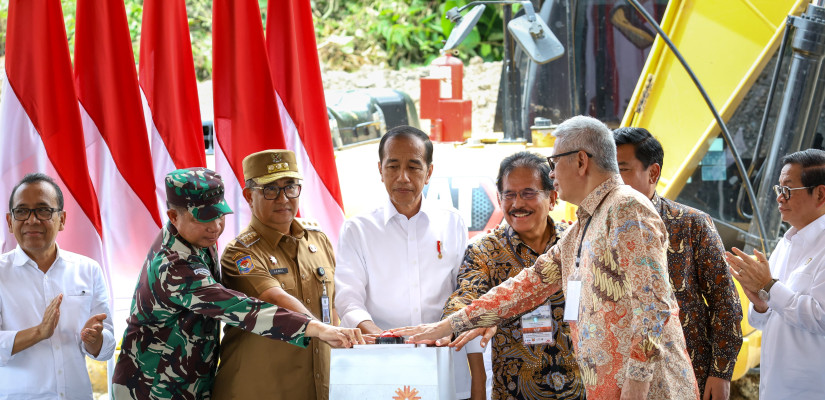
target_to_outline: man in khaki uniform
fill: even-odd
[[[296,218],[302,178],[298,171],[294,153],[287,150],[268,150],[249,155],[243,161],[243,171],[246,182],[243,194],[251,209],[252,217],[248,227],[226,247],[221,259],[222,283],[227,287],[290,310],[307,314],[320,321],[329,323],[336,317],[333,309],[334,253],[327,236],[316,225]],[[330,347],[321,341],[313,341],[304,349],[264,338],[227,325],[220,352],[221,362],[213,390],[213,397],[219,399],[327,399],[329,395],[329,367]]]

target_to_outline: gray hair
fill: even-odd
[[[559,124],[553,135],[557,138],[556,145],[563,144],[565,150],[583,150],[592,155],[592,159],[599,168],[605,172],[614,173],[619,173],[616,152],[616,147],[612,132],[604,123],[592,117],[579,115],[570,118]]]

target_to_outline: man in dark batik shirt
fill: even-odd
[[[680,309],[680,318],[687,346],[702,398],[728,399],[730,382],[736,359],[742,343],[741,321],[742,311],[738,294],[724,258],[724,247],[709,215],[698,210],[659,196],[655,191],[660,175],[663,158],[662,145],[644,128],[627,127],[614,130],[614,137],[617,147],[617,158],[623,182],[649,197],[665,223],[669,238],[668,265],[671,281]]]
[[[458,276],[458,288],[449,299],[444,309],[444,316],[452,314],[522,270],[533,265],[538,257],[558,241],[559,236],[568,223],[555,224],[548,214],[555,204],[557,196],[549,177],[550,169],[544,158],[528,152],[519,152],[502,160],[497,180],[500,203],[507,225],[500,227],[469,246]],[[555,344],[524,344],[521,318],[514,318],[499,325],[497,331],[478,328],[477,333],[484,331],[494,334],[492,351],[493,377],[492,399],[584,399],[585,393],[573,351],[569,325],[563,321],[564,296],[561,290],[548,298],[556,325]],[[479,362],[480,357],[469,354],[469,363]]]
[[[224,187],[219,175],[205,168],[190,168],[173,171],[165,177],[169,221],[162,231],[161,237],[150,250],[137,284],[112,382],[114,399],[209,399],[217,366],[219,321],[271,339],[281,340],[297,346],[306,347],[310,337],[317,337],[336,347],[364,343],[358,329],[345,329],[323,324],[309,316],[278,307],[225,288],[216,281],[219,276],[215,243],[223,230],[224,215],[233,212],[224,200]]]

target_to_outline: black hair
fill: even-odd
[[[379,161],[383,162],[385,152],[384,150],[386,142],[390,139],[397,136],[402,136],[421,139],[425,147],[425,161],[428,166],[432,164],[433,145],[428,135],[419,129],[406,125],[402,125],[393,128],[384,134],[379,143]]]
[[[521,151],[511,155],[502,160],[496,180],[497,190],[501,193],[503,190],[503,179],[516,168],[523,167],[532,169],[539,174],[542,184],[542,190],[549,191],[554,190],[553,181],[549,176],[551,171],[545,157],[540,156],[536,154],[525,151]]]
[[[613,130],[614,139],[617,147],[621,145],[629,144],[634,145],[635,151],[635,156],[642,164],[646,169],[655,163],[662,167],[664,154],[661,144],[649,131],[644,128],[636,127],[624,127]]]
[[[802,167],[801,178],[801,182],[803,186],[808,187],[808,192],[813,194],[813,190],[816,186],[825,185],[825,151],[817,149],[808,149],[806,150],[798,151],[787,155],[782,158],[781,162],[783,166],[789,164],[795,164]]]
[[[16,192],[19,187],[24,184],[32,184],[40,182],[45,182],[51,185],[55,190],[57,196],[58,210],[62,211],[64,206],[64,199],[61,189],[51,177],[42,173],[29,173],[22,178],[21,181],[16,184],[12,190],[9,200],[9,211],[11,211],[13,207],[13,199]]]

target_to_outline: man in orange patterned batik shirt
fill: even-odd
[[[667,267],[667,238],[664,224],[649,200],[622,182],[616,160],[616,149],[612,133],[604,124],[590,117],[578,116],[567,120],[557,127],[554,154],[548,158],[555,187],[561,199],[579,206],[577,213],[578,220],[568,230],[566,235],[533,265],[441,322],[394,330],[416,341],[441,338],[452,332],[462,332],[478,326],[490,326],[541,304],[554,292],[565,290],[565,320],[570,320],[577,360],[589,399],[699,399],[699,393],[679,321],[678,306],[671,287]]]

